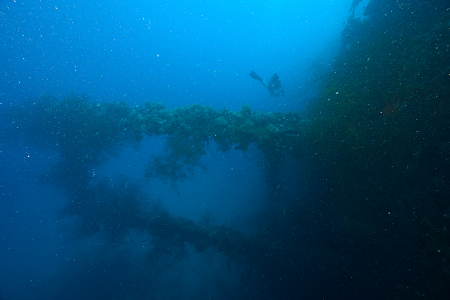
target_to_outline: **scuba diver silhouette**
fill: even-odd
[[[252,70],[250,74],[249,75],[254,79],[259,81],[269,90],[270,94],[270,96],[279,97],[279,96],[283,97],[284,95],[284,89],[281,83],[281,81],[276,73],[273,75],[268,83],[264,82],[261,77],[260,77]]]

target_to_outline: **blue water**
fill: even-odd
[[[253,108],[268,111],[298,110],[314,93],[314,86],[312,82],[311,65],[318,57],[330,55],[325,51],[337,46],[337,40],[346,22],[351,1],[341,1],[214,1],[206,3],[200,1],[120,2],[80,2],[73,4],[55,1],[43,3],[39,1],[24,3],[5,1],[1,4],[2,18],[1,34],[2,52],[2,99],[18,99],[44,94],[50,94],[61,97],[72,91],[89,94],[93,99],[105,101],[125,101],[138,105],[148,100],[164,102],[167,107],[199,103],[220,108],[239,109],[242,104],[247,103]],[[267,91],[247,76],[252,69],[267,81],[276,72],[282,79],[286,92],[285,99],[269,99]]]
[[[75,92],[98,102],[125,101],[132,107],[143,104],[147,101],[162,102],[169,109],[197,103],[218,109],[225,107],[236,112],[245,104],[264,112],[304,111],[306,104],[318,94],[317,72],[326,72],[338,51],[341,31],[345,28],[352,0],[290,1],[245,0],[241,1],[79,1],[72,3],[65,1],[13,1],[0,2],[0,111],[12,105],[19,106],[27,100],[38,101],[40,95],[53,95],[60,99]],[[183,254],[153,251],[151,257],[152,237],[132,231],[120,242],[109,243],[103,236],[77,237],[72,230],[77,218],[60,218],[57,213],[66,205],[68,196],[56,187],[44,184],[39,180],[59,158],[55,151],[30,145],[26,140],[16,140],[14,144],[0,142],[0,299],[261,299],[256,278],[251,276],[255,269],[244,261],[232,261],[215,249],[199,252],[187,244]],[[127,144],[115,155],[89,171],[92,178],[115,178],[126,176],[126,181],[142,183],[146,192],[173,216],[214,225],[224,225],[247,234],[258,232],[266,219],[264,213],[277,207],[267,188],[265,175],[261,168],[262,154],[253,146],[246,154],[240,151],[216,152],[214,143],[201,161],[208,171],[196,168],[191,179],[178,183],[177,191],[158,179],[143,180],[142,176],[149,157],[163,152],[165,137],[147,137],[136,147]],[[248,76],[252,69],[266,81],[276,72],[284,84],[285,97],[273,98],[261,84]],[[286,164],[278,199],[283,199],[283,194],[292,193],[304,176]],[[12,125],[2,122],[2,128]]]

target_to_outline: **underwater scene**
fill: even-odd
[[[450,1],[444,0],[344,0],[114,1],[8,0],[0,1],[0,299],[262,299],[450,299]]]

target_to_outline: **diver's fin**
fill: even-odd
[[[252,70],[250,74],[249,75],[254,79],[260,81],[262,81],[262,78],[260,77]]]

